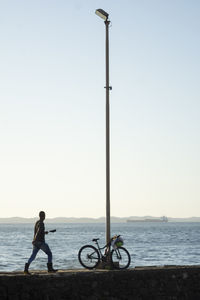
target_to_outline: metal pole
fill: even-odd
[[[106,88],[106,138],[106,243],[108,244],[110,241],[110,127],[109,98],[109,93],[111,88],[109,85],[109,27],[110,21],[106,20],[105,22],[106,30]]]

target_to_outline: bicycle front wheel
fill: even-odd
[[[117,269],[125,269],[129,267],[131,260],[129,252],[123,247],[119,247],[117,248],[112,250],[111,253],[111,259],[113,267]]]
[[[100,261],[100,256],[98,251],[94,246],[90,245],[85,245],[79,250],[78,257],[80,264],[84,267],[88,269],[92,269],[96,267]]]

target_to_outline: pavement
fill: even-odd
[[[134,272],[156,270],[162,270],[167,269],[165,270],[174,269],[186,269],[184,270],[191,269],[199,269],[200,271],[200,265],[188,265],[184,266],[176,265],[166,265],[162,266],[136,266],[133,268],[129,268],[125,270],[116,270],[96,269],[91,270],[83,269],[61,269],[59,270],[55,273],[48,273],[47,270],[34,270],[28,269],[31,274],[31,275],[40,276],[68,276],[73,274],[82,273],[92,273],[113,272],[125,272],[123,271],[130,272]],[[28,276],[30,275],[25,275],[23,271],[14,271],[12,272],[0,272],[0,276]]]

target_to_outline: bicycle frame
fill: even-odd
[[[100,247],[98,241],[94,241],[94,242],[97,246],[98,251],[100,256],[101,261],[103,256],[103,255],[101,251],[102,250],[108,247],[108,245],[103,246],[105,247]]]
[[[98,242],[99,241],[94,239],[93,242],[97,245],[97,249],[99,253],[100,257],[100,260],[103,260],[104,257],[108,257],[110,253],[111,243],[111,241],[103,247],[100,247]],[[100,251],[104,249],[106,249],[105,252],[105,254],[101,254],[103,253]],[[120,257],[122,256],[120,254],[119,256],[117,252],[117,257],[121,256]],[[115,248],[114,250],[116,250]]]

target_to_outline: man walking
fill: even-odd
[[[47,264],[48,272],[54,272],[58,271],[53,269],[52,260],[52,253],[47,243],[45,243],[45,234],[48,234],[48,231],[45,231],[44,221],[45,219],[45,213],[44,211],[40,211],[39,215],[40,219],[35,223],[34,232],[34,236],[32,244],[33,244],[33,249],[32,254],[29,259],[27,263],[25,264],[24,273],[30,275],[29,271],[28,270],[30,265],[35,258],[37,254],[40,249],[46,253],[48,257],[48,262]]]

